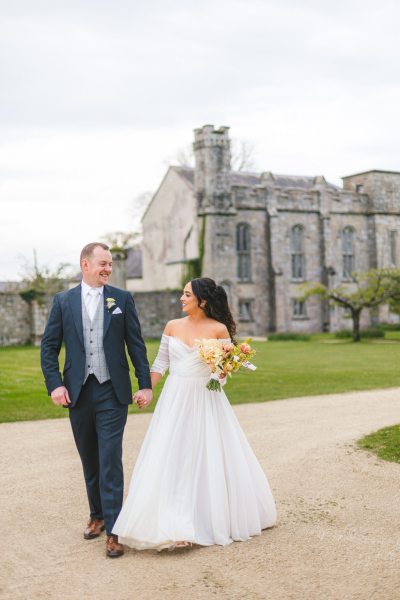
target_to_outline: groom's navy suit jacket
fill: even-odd
[[[81,284],[73,289],[56,294],[53,303],[41,345],[41,363],[49,395],[56,388],[63,385],[68,389],[72,407],[76,404],[84,381],[86,358],[83,334]],[[125,349],[125,344],[134,367],[140,389],[151,388],[151,382],[145,345],[142,338],[140,326],[132,296],[129,292],[108,285],[104,287],[104,316],[103,345],[108,369],[113,387],[119,402],[123,404],[132,404],[132,389],[129,374],[129,366]],[[64,369],[62,377],[59,368],[58,355],[64,341],[66,353]],[[113,298],[116,304],[109,311],[106,305],[106,298]],[[116,314],[111,314],[118,306],[121,312]]]

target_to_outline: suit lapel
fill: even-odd
[[[103,327],[103,340],[106,335],[111,321],[111,314],[109,310],[107,309],[106,298],[110,296],[111,292],[108,288],[105,284],[103,292],[104,293],[103,298],[103,307],[104,312]]]
[[[69,300],[73,318],[77,333],[80,341],[84,348],[83,330],[82,315],[82,307],[81,284],[71,290],[69,296]]]

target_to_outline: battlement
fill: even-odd
[[[229,136],[229,127],[222,126],[218,129],[214,129],[214,125],[205,125],[202,127],[194,130],[195,137],[194,144],[194,150],[196,150],[204,147],[221,146],[225,146],[229,147],[230,143]]]
[[[367,194],[369,198],[369,211],[386,212],[400,212],[400,172],[379,170],[372,170],[343,177],[343,190],[360,194]]]

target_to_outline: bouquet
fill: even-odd
[[[206,386],[208,390],[217,391],[221,391],[221,381],[223,382],[227,376],[231,376],[242,367],[253,371],[257,368],[248,360],[256,355],[256,351],[250,347],[251,338],[247,338],[244,342],[237,344],[230,342],[222,342],[216,339],[207,339],[197,340],[196,344],[199,348],[199,354],[200,358],[210,369],[212,374],[210,379]]]

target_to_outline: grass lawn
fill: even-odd
[[[356,344],[346,340],[342,341],[335,340],[330,334],[314,336],[310,342],[293,341],[289,342],[253,342],[258,354],[255,359],[258,368],[256,372],[243,371],[236,374],[225,388],[232,404],[267,401],[285,398],[400,386],[400,332],[388,332],[386,340],[367,341]],[[54,407],[45,390],[43,378],[39,364],[39,348],[31,347],[0,348],[0,422],[65,417],[67,413],[66,409]],[[149,341],[147,345],[150,364],[154,358],[159,342]],[[155,393],[156,399],[161,391],[161,383]],[[131,412],[138,412],[137,406],[129,408]]]
[[[379,457],[386,460],[400,463],[400,424],[390,427],[384,428],[366,436],[358,441],[358,445],[374,453]]]

